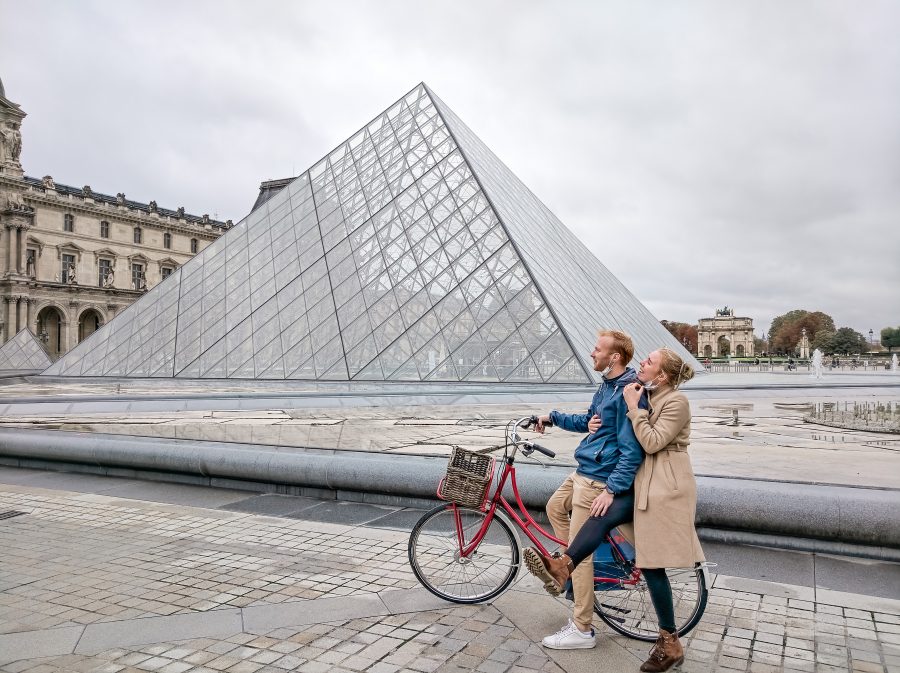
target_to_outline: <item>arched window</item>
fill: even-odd
[[[140,227],[135,227],[134,230],[133,240],[135,244],[142,244],[142,231]]]
[[[163,244],[165,249],[171,249],[172,241],[172,237],[169,232],[165,232],[163,236]]]
[[[198,251],[198,240],[194,238],[193,237],[190,241],[190,249],[191,253],[196,254]]]

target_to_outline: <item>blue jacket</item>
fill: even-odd
[[[627,407],[622,396],[622,389],[638,379],[634,368],[629,367],[616,379],[606,379],[602,382],[585,414],[565,414],[554,410],[549,414],[554,425],[569,431],[583,433],[588,431],[588,422],[595,413],[603,421],[597,432],[586,436],[577,447],[574,455],[578,464],[577,473],[587,478],[605,483],[613,493],[620,493],[632,488],[636,472],[644,457],[643,450],[634,433],[631,422],[626,415]],[[642,395],[639,406],[647,409],[646,395]]]

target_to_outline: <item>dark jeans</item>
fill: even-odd
[[[634,499],[634,490],[617,495],[603,517],[590,517],[581,528],[567,550],[567,554],[576,566],[585,559],[592,557],[594,552],[606,539],[610,531],[618,526],[633,521]],[[642,569],[657,616],[660,628],[673,633],[676,629],[673,600],[670,583],[664,569]]]
[[[568,548],[567,554],[575,565],[592,555],[599,545],[605,541],[607,536],[612,529],[620,525],[633,521],[634,501],[634,493],[633,489],[615,496],[612,503],[604,516],[600,517],[590,517],[581,528]]]

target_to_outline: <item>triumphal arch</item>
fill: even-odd
[[[715,317],[699,319],[698,328],[698,357],[722,357],[730,355],[737,357],[751,356],[755,355],[754,348],[753,318],[735,316],[733,308],[726,306],[715,311]]]

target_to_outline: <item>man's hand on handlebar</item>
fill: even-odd
[[[535,431],[543,435],[545,427],[551,427],[552,423],[549,415],[536,416]]]

